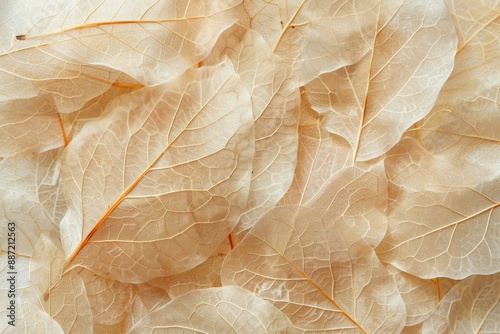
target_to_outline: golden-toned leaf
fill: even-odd
[[[451,160],[463,160],[491,169],[487,171],[482,169],[482,177],[488,178],[498,174],[500,167],[500,132],[498,128],[500,120],[500,56],[500,3],[496,1],[470,1],[455,0],[446,2],[455,22],[459,40],[454,69],[449,79],[444,86],[432,111],[427,117],[416,125],[408,134],[418,139],[431,152],[447,157]]]
[[[422,330],[423,333],[495,333],[499,332],[500,328],[498,320],[500,317],[500,273],[495,275],[483,276],[473,276],[468,278],[461,282],[451,289],[433,313],[424,323]]]
[[[347,224],[333,219],[323,207],[314,208],[291,206],[282,206],[269,211],[249,232],[224,261],[221,276],[223,285],[238,285],[271,302],[288,316],[299,331],[316,331],[335,332],[348,331],[364,333],[387,333],[398,332],[404,325],[406,316],[403,301],[392,278],[367,243],[358,237]],[[343,213],[337,212],[338,219]]]
[[[370,51],[357,63],[320,76],[305,86],[311,104],[314,109],[325,116],[325,125],[328,131],[346,138],[354,151],[355,159],[363,161],[375,158],[385,153],[398,142],[405,130],[428,114],[434,104],[440,89],[452,70],[457,39],[454,27],[445,5],[440,0],[432,1],[381,1],[379,11],[377,28],[373,30],[368,38],[370,42]]]
[[[168,304],[145,317],[133,328],[129,332],[130,334],[139,333],[151,333],[159,331],[166,331],[190,333],[232,333],[236,334],[275,333],[295,333],[292,324],[276,307],[240,287],[226,287],[205,289],[190,292],[174,299]]]
[[[449,277],[455,279],[461,279],[474,274],[492,274],[498,271],[500,264],[500,245],[498,238],[500,223],[499,217],[500,199],[500,178],[480,181],[481,174],[472,166],[464,164],[460,166],[453,162],[427,152],[414,140],[409,138],[404,140],[390,151],[385,161],[389,180],[395,185],[390,192],[392,202],[389,209],[389,230],[377,250],[381,259],[404,271],[411,273],[421,278]]]
[[[34,295],[29,296],[32,303],[36,300],[41,304],[41,308],[59,323],[65,333],[89,333],[92,329],[92,314],[83,281],[74,270],[63,275],[63,265],[65,261],[61,246],[53,243],[53,241],[44,235],[41,235],[39,240],[36,244],[31,266],[31,281],[36,292]],[[27,296],[26,292],[23,296]]]
[[[164,0],[154,4],[138,3],[131,6],[113,1],[102,1],[98,3],[81,1],[69,6],[66,2],[55,2],[50,10],[42,11],[46,16],[39,17],[39,8],[30,6],[24,7],[25,13],[34,21],[27,31],[18,31],[19,41],[0,54],[0,81],[5,82],[0,97],[0,101],[32,97],[46,93],[52,93],[59,111],[69,112],[77,109],[90,99],[103,93],[113,84],[124,84],[117,81],[120,72],[127,73],[139,83],[131,83],[138,87],[166,82],[179,75],[191,66],[207,56],[218,35],[237,20],[241,12],[240,0],[228,1],[180,1]],[[10,26],[15,17],[7,17],[6,25]]]
[[[190,70],[177,79],[167,84],[143,89],[116,99],[109,105],[103,118],[86,124],[78,136],[68,146],[63,160],[64,190],[68,201],[71,205],[61,224],[61,231],[70,260],[89,268],[102,276],[128,282],[143,282],[156,277],[171,275],[187,270],[204,261],[228,235],[237,222],[247,199],[254,145],[250,98],[228,60],[216,66]]]
[[[247,230],[268,210],[275,206],[288,189],[292,180],[296,162],[298,139],[297,127],[300,99],[297,81],[293,76],[291,68],[283,62],[282,58],[275,55],[259,34],[252,30],[247,30],[242,27],[236,26],[224,32],[214,47],[210,58],[206,59],[207,64],[220,62],[227,56],[232,60],[236,71],[240,76],[245,87],[251,95],[255,129],[255,153],[252,166],[252,178],[249,197],[245,210],[235,231],[237,233]]]

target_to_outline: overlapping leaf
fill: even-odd
[[[389,179],[395,185],[390,194],[392,201],[389,217],[389,230],[377,251],[382,260],[390,263],[402,270],[423,278],[447,277],[457,279],[461,279],[474,274],[492,274],[498,271],[500,264],[500,245],[497,240],[500,227],[499,211],[500,205],[500,179],[480,181],[480,174],[477,169],[469,165],[456,166],[456,162],[437,157],[427,152],[412,139],[405,139],[392,150],[386,160]]]
[[[446,296],[441,302],[436,310],[424,324],[422,330],[425,333],[429,332],[438,333],[497,333],[500,329],[498,320],[500,316],[500,274],[486,276],[473,276],[464,280],[455,286]]]
[[[171,83],[144,89],[117,99],[108,106],[106,116],[98,121],[87,123],[78,137],[67,148],[63,163],[66,197],[71,206],[62,222],[61,230],[68,251],[78,256],[76,261],[102,275],[128,282],[139,282],[188,270],[206,259],[228,235],[236,223],[247,198],[253,152],[253,133],[251,108],[249,96],[228,61],[216,66],[191,70]]]
[[[245,2],[245,14],[243,22],[261,34],[277,54],[293,63],[296,75],[301,86],[305,84],[319,75],[356,62],[370,49],[370,37],[376,26],[377,3],[369,1],[345,2],[341,1],[299,0],[282,2],[278,1],[250,0]]]
[[[224,33],[214,47],[211,56],[205,60],[207,64],[220,62],[226,56],[230,58],[245,87],[251,95],[255,129],[255,153],[252,166],[252,177],[248,202],[244,212],[234,233],[248,230],[263,213],[275,206],[288,189],[292,180],[296,162],[298,137],[297,128],[300,99],[297,81],[293,76],[291,68],[284,63],[282,58],[275,55],[260,35],[254,31],[235,26]]]
[[[367,39],[372,42],[370,51],[357,63],[320,76],[305,87],[312,107],[325,116],[325,125],[328,130],[347,139],[354,151],[355,159],[363,161],[372,159],[386,152],[397,143],[406,129],[429,113],[437,97],[439,91],[453,68],[453,63],[457,40],[455,29],[444,4],[440,1],[381,1],[377,27]]]
[[[282,206],[269,211],[250,231],[241,242],[225,259],[221,275],[223,285],[238,285],[256,293],[263,298],[271,302],[286,314],[300,331],[314,331],[335,332],[348,331],[368,333],[379,333],[397,332],[404,326],[405,316],[404,304],[394,282],[373,251],[363,239],[358,238],[349,226],[341,221],[336,221],[327,215],[327,208],[319,207],[314,209],[305,207],[289,206]],[[342,212],[336,212],[340,219]]]
[[[430,151],[453,160],[463,160],[490,168],[489,172],[483,169],[483,176],[487,178],[498,174],[500,167],[500,132],[498,126],[500,119],[500,59],[498,55],[500,51],[500,4],[496,1],[487,2],[473,1],[448,1],[448,5],[454,18],[459,39],[454,70],[445,84],[431,113],[414,128],[408,135],[417,136]]]
[[[91,2],[79,1],[70,5],[63,1],[47,6],[39,5],[31,7],[26,15],[36,21],[41,9],[45,15],[26,31],[19,32],[20,40],[0,55],[0,79],[4,84],[0,100],[27,98],[47,93],[52,93],[59,111],[67,112],[76,110],[90,99],[103,93],[113,84],[122,85],[117,80],[120,72],[126,73],[139,82],[137,86],[156,84],[168,81],[208,55],[218,35],[237,20],[241,11],[239,0],[229,1],[186,1],[178,2],[167,0],[155,4],[139,3],[129,6],[112,1]],[[17,17],[7,17],[6,25],[11,25],[10,21]]]
[[[173,300],[165,306],[143,318],[129,333],[152,333],[156,331],[165,331],[195,333],[203,332],[208,333],[220,332],[237,334],[274,333],[295,333],[292,324],[276,307],[245,290],[237,287],[222,287],[189,292]]]

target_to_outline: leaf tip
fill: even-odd
[[[19,40],[26,40],[26,35],[16,35],[16,39]]]

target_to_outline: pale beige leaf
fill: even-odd
[[[321,120],[316,112],[311,109],[306,96],[302,93],[301,100],[301,113],[299,125],[299,141],[297,161],[297,166],[292,184],[284,197],[280,200],[279,205],[298,204],[308,204],[322,190],[324,186],[330,179],[335,178],[336,174],[345,167],[351,166],[352,156],[348,143],[342,138],[327,132],[321,124]]]
[[[498,333],[500,330],[499,322],[500,316],[500,273],[494,275],[484,276],[473,276],[466,279],[455,286],[440,303],[429,319],[425,321],[422,329],[423,333]]]
[[[51,220],[41,204],[35,199],[20,193],[12,192],[6,189],[0,189],[0,232],[2,236],[0,239],[0,250],[7,253],[8,247],[7,242],[8,228],[15,230],[15,245],[18,256],[30,257],[33,253],[33,249],[41,234],[51,235],[54,237],[58,235],[56,226]],[[15,187],[10,189],[15,191]],[[3,173],[2,177],[6,177]],[[5,265],[5,262],[0,265]]]
[[[216,44],[210,56],[204,63],[218,63],[226,57],[230,58],[245,87],[251,95],[255,129],[255,152],[252,168],[252,177],[248,202],[234,233],[238,233],[248,229],[268,210],[275,206],[288,189],[292,180],[296,162],[298,139],[297,129],[300,99],[297,81],[293,78],[291,68],[284,63],[282,58],[275,55],[259,34],[252,30],[247,30],[242,27],[236,26],[224,32]]]
[[[455,0],[446,1],[456,25],[456,29],[459,37],[459,44],[455,61],[455,67],[448,80],[444,86],[431,113],[407,133],[422,141],[426,148],[432,152],[447,157],[452,160],[463,160],[481,165],[490,168],[489,175],[497,175],[500,168],[500,131],[498,131],[500,122],[500,56],[500,3],[496,1],[469,1]]]
[[[368,51],[371,45],[370,40],[372,33],[376,26],[377,3],[372,1],[359,1],[353,2],[310,0],[278,1],[250,0],[244,2],[245,14],[242,20],[243,24],[254,29],[261,34],[277,54],[293,63],[295,72],[301,86],[319,75],[356,62]]]
[[[354,151],[355,159],[362,161],[372,159],[383,154],[399,141],[404,131],[414,123],[427,115],[433,106],[439,91],[452,70],[457,39],[453,23],[444,4],[440,0],[422,1],[407,1],[382,1],[377,26],[369,37],[371,50],[357,63],[320,76],[305,87],[312,107],[325,117],[325,125],[328,130],[347,139]]]
[[[272,305],[253,294],[238,287],[225,287],[205,289],[189,292],[172,300],[170,303],[145,317],[133,328],[129,332],[130,334],[139,333],[154,333],[158,332],[179,333],[232,333],[236,334],[279,333],[294,333],[293,326],[284,314]]]
[[[314,208],[291,206],[282,206],[269,211],[250,231],[226,258],[223,264],[221,275],[223,285],[238,285],[271,302],[288,316],[299,331],[375,333],[398,333],[404,325],[406,316],[403,301],[392,278],[367,243],[357,237],[349,226],[326,215],[325,208],[320,207]],[[336,212],[340,217],[343,212]]]
[[[25,14],[33,19],[28,31],[18,31],[20,41],[0,55],[0,81],[9,83],[3,87],[0,100],[33,97],[43,92],[52,93],[60,111],[68,112],[76,109],[91,98],[102,93],[115,83],[119,72],[126,73],[139,82],[139,86],[157,84],[169,81],[206,56],[215,42],[218,35],[237,20],[241,12],[240,0],[228,1],[178,1],[164,0],[154,4],[138,3],[131,5],[114,1],[79,1],[71,6],[63,2],[54,4],[49,16],[41,18],[37,7],[24,7]]]
[[[231,250],[231,246],[227,238],[214,252],[207,260],[190,270],[176,275],[156,278],[148,282],[148,283],[159,287],[166,290],[171,298],[175,298],[190,291],[221,286],[220,276],[220,272],[224,258]]]
[[[2,139],[2,145],[0,148],[0,156],[4,157],[25,152],[29,154],[33,154],[60,147],[64,145],[64,138],[61,126],[62,118],[58,117],[58,112],[52,98],[48,95],[29,99],[0,102],[0,135]]]
[[[109,279],[106,279],[97,275],[86,269],[78,268],[78,276],[82,278],[87,293],[87,297],[91,306],[94,324],[114,324],[122,322],[128,316],[130,309],[127,307],[131,300],[132,296],[132,285]]]
[[[387,228],[387,220],[385,215],[387,183],[382,164],[375,162],[369,165],[362,163],[357,167],[351,167],[351,161],[352,153],[344,139],[328,132],[321,126],[320,119],[316,117],[315,112],[307,108],[307,104],[304,100],[300,125],[298,163],[292,185],[278,205],[295,204],[300,204],[304,206],[328,208],[329,212],[334,213],[332,219],[340,221],[352,227],[352,233],[356,233],[374,248],[380,242]],[[336,216],[339,212],[343,213],[341,217]]]
[[[45,233],[49,234],[48,230],[52,229],[58,234],[58,225],[66,209],[66,205],[61,190],[61,179],[60,175],[61,169],[60,161],[61,149],[55,149],[37,154],[30,152],[3,159],[0,163],[0,177],[3,186],[6,192],[3,197],[19,197],[11,202],[18,201],[13,207],[24,206],[26,211],[33,211],[30,215],[38,221],[45,221]],[[23,225],[28,226],[29,219],[22,217],[13,217],[11,221],[18,222],[26,221]],[[34,236],[40,235],[40,231],[34,225],[32,228]],[[10,211],[10,208],[4,212]]]
[[[438,278],[430,280],[425,280],[401,271],[390,265],[385,266],[393,276],[406,306],[407,315],[406,326],[414,326],[424,321],[437,306],[440,301],[456,283],[456,281],[444,278]]]
[[[148,88],[114,99],[101,119],[87,123],[78,136],[67,146],[63,167],[65,195],[71,206],[60,225],[67,253],[72,252],[71,260],[77,255],[75,263],[82,264],[102,276],[128,282],[143,282],[156,277],[172,275],[192,268],[205,260],[229,234],[236,223],[247,199],[254,145],[250,98],[228,60],[216,66],[190,70],[176,80],[163,85]]]
[[[404,140],[388,153],[386,164],[389,180],[393,181],[393,189],[389,192],[392,202],[389,208],[389,227],[388,232],[377,250],[380,258],[402,270],[423,278],[447,277],[455,279],[461,279],[474,274],[490,274],[500,271],[500,244],[498,240],[500,225],[499,213],[500,201],[500,178],[480,181],[480,169],[465,165],[460,166],[453,162],[433,155],[427,152],[412,139]],[[477,176],[473,177],[475,171]]]
[[[21,302],[19,309],[17,324],[11,331],[7,330],[0,332],[5,334],[12,333],[29,333],[52,334],[63,334],[65,333],[57,321],[54,320],[50,315],[34,305],[33,304]]]
[[[130,329],[145,317],[155,311],[160,309],[168,303],[171,299],[168,295],[165,290],[147,283],[140,284],[132,284],[133,297],[131,302],[129,316],[126,320],[126,328]]]
[[[85,286],[82,280],[74,270],[63,275],[63,265],[65,261],[61,246],[54,244],[52,240],[42,234],[39,240],[35,246],[35,251],[32,259],[31,270],[31,281],[37,293],[33,296],[29,296],[32,302],[38,299],[42,309],[58,322],[65,333],[89,333],[92,329],[92,314],[86,294]]]

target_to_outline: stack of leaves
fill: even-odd
[[[7,323],[5,304],[0,309],[0,330],[7,333],[201,333],[500,333],[500,2],[496,0],[395,0],[367,1],[278,0],[34,1],[6,0],[0,4],[0,270],[0,294],[7,295],[7,223],[16,224],[17,320],[15,329]]]

